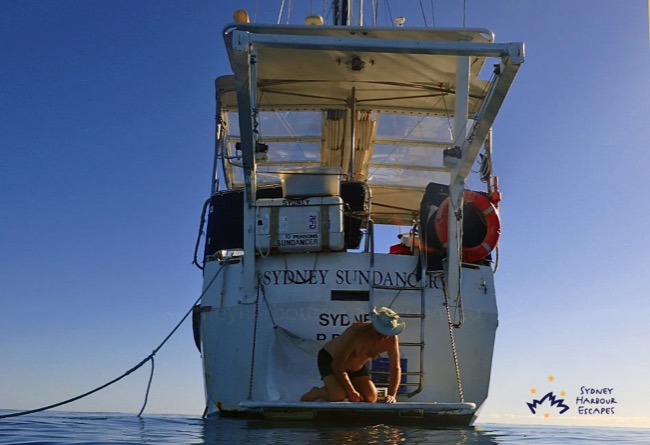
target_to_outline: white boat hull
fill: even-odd
[[[423,371],[422,387],[414,392],[418,375],[406,376],[410,383],[398,397],[397,410],[421,409],[407,405],[438,403],[437,410],[444,403],[472,402],[473,408],[468,424],[487,397],[497,318],[497,311],[491,269],[485,266],[464,267],[462,273],[462,308],[464,320],[461,328],[453,330],[463,395],[461,399],[451,343],[441,275],[424,275],[419,283],[415,272],[418,262],[417,256],[376,254],[372,281],[369,276],[371,254],[364,253],[320,253],[315,254],[278,255],[257,259],[256,267],[259,284],[255,295],[243,298],[243,261],[207,262],[204,275],[205,293],[201,305],[201,334],[207,405],[209,413],[235,414],[286,411],[310,415],[311,410],[304,411],[305,403],[295,405],[306,390],[321,384],[315,354],[325,341],[339,334],[354,321],[365,321],[371,305],[367,297],[371,284],[393,287],[399,285],[407,289],[403,291],[375,289],[372,304],[390,306],[400,313],[418,313],[421,309],[421,295],[418,286],[424,285],[423,360],[420,365],[420,347],[400,347],[405,371]],[[407,319],[407,326],[400,338],[401,343],[417,343],[420,339],[420,319]],[[336,405],[337,409],[358,410],[358,404]],[[459,417],[468,418],[464,410]],[[316,412],[323,412],[320,403]]]

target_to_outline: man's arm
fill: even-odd
[[[401,379],[401,372],[400,357],[398,336],[394,336],[390,347],[387,352],[389,359],[390,374],[389,383],[388,394],[386,399],[386,403],[395,403],[397,393]]]

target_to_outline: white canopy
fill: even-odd
[[[220,111],[222,158],[228,187],[238,187],[244,184],[243,164],[257,163],[255,182],[278,182],[277,173],[284,168],[299,165],[338,165],[352,179],[367,181],[373,192],[373,219],[377,222],[409,224],[418,210],[423,191],[429,182],[449,183],[451,175],[467,176],[519,64],[523,59],[523,46],[519,44],[493,44],[493,34],[485,29],[420,29],[236,24],[225,28],[224,37],[234,75],[219,77],[216,82]],[[467,123],[460,135],[453,135],[452,122],[455,112],[457,90],[466,103]],[[443,149],[459,146],[461,154],[456,171],[444,162]],[[478,76],[486,59],[493,57],[498,64],[491,81],[479,80]],[[469,56],[469,80],[457,88],[459,59]],[[268,153],[255,157],[253,139],[269,146]],[[238,111],[244,113],[243,117],[235,118]],[[504,77],[504,67],[511,70]],[[243,135],[239,125],[246,125]]]
[[[453,116],[456,81],[456,59],[447,55],[402,52],[394,53],[372,50],[312,49],[258,44],[255,51],[258,89],[257,106],[261,109],[313,109],[346,108],[353,86],[358,109],[420,113]],[[382,39],[409,42],[491,43],[493,37],[490,31],[483,29],[414,29],[394,28],[382,29],[304,26],[296,27],[257,25],[238,25],[235,29],[249,33],[281,36],[290,41],[294,38],[304,41],[309,39],[362,41]],[[470,112],[478,110],[486,93],[488,83],[477,78],[485,60],[485,57],[473,57],[470,66]],[[238,74],[238,65],[234,59],[231,27],[225,35],[230,53],[232,70]],[[234,87],[234,78],[220,78],[216,88],[227,89]],[[226,108],[237,106],[234,95],[222,98]]]

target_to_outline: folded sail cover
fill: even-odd
[[[274,330],[274,338],[269,351],[268,378],[269,400],[294,401],[300,400],[301,395],[314,386],[321,386],[322,383],[317,365],[317,359],[318,352],[324,345],[326,341],[303,339],[277,325]]]

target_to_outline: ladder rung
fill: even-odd
[[[444,271],[440,270],[432,270],[430,271],[426,271],[426,275],[435,276],[444,276]]]
[[[398,296],[403,292],[411,292],[416,291],[420,297],[417,297],[413,294],[404,297],[410,299],[415,298],[421,298],[422,313],[401,313],[400,317],[404,319],[416,319],[415,323],[420,325],[420,339],[425,340],[422,336],[422,330],[424,329],[425,319],[424,308],[425,304],[426,290],[425,286],[418,286],[412,287],[405,283],[401,286],[376,284],[370,284],[370,299],[373,304],[375,301],[375,290],[394,291]],[[399,342],[399,347],[415,347],[419,348],[419,367],[414,366],[411,368],[417,368],[419,371],[403,372],[400,374],[410,380],[414,380],[417,382],[408,382],[400,383],[399,387],[404,388],[408,387],[413,388],[403,391],[407,397],[411,397],[421,392],[423,388],[424,375],[423,368],[423,354],[425,346],[424,340],[419,342]],[[388,380],[388,376],[391,374],[389,370],[370,370],[370,374],[378,380]],[[374,255],[374,250],[371,250],[371,255]],[[381,382],[385,384],[388,382]]]
[[[406,382],[398,384],[400,387],[413,386],[420,386],[420,383],[418,382]],[[380,383],[376,385],[379,387],[381,387],[384,386]]]
[[[425,374],[422,372],[412,371],[410,372],[401,372],[402,377],[403,376],[421,376]],[[390,375],[390,371],[382,371],[374,370],[376,371],[371,370],[370,372],[371,374],[384,375]]]

